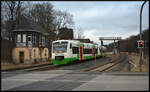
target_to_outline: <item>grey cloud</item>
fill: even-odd
[[[58,2],[52,3],[56,9],[60,9],[67,10],[72,14],[74,15],[74,20],[76,25],[81,27],[83,29],[87,36],[87,38],[90,34],[90,38],[93,34],[93,36],[118,36],[127,37],[133,34],[137,34],[139,30],[139,15],[141,4],[144,2],[134,1],[130,1],[126,2],[125,1],[121,2],[62,2]],[[143,28],[148,28],[149,26],[149,13],[148,9],[149,5],[148,3],[144,6],[143,13]],[[86,33],[91,33],[89,34]]]

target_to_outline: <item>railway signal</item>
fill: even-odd
[[[138,48],[144,48],[144,41],[142,40],[137,41],[138,43]]]
[[[144,6],[147,1],[148,0],[144,1],[144,2],[141,7],[140,10],[140,40],[142,41],[142,11]],[[140,56],[139,69],[140,73],[142,70],[142,63],[143,55],[142,48],[141,46],[139,50],[140,54],[139,52]],[[141,42],[140,43],[143,47],[143,44],[145,43]]]

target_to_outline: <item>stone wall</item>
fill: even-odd
[[[19,54],[20,52],[24,52],[24,63],[27,63],[25,64],[30,63],[34,63],[48,61],[49,56],[49,52],[48,48],[44,48],[41,50],[38,48],[32,48],[31,53],[30,55],[30,49],[28,48],[14,48],[12,54],[13,58],[13,62],[18,63],[22,63],[20,62],[20,58]],[[40,53],[41,52],[43,53]]]
[[[30,57],[29,53],[29,49],[27,48],[14,48],[12,52],[13,62],[16,63],[20,63],[19,51],[20,53],[21,51],[24,52],[24,63],[32,63],[30,62],[30,58],[29,55]]]

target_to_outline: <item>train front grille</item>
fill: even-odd
[[[64,60],[64,56],[55,56],[55,60]]]

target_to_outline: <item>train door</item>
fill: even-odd
[[[102,55],[101,50],[101,48],[99,48],[100,57]]]
[[[82,48],[84,47],[80,46],[80,60],[83,60],[83,55]]]
[[[102,47],[100,50],[101,56],[103,56]]]
[[[95,59],[95,48],[93,48],[93,56]]]

